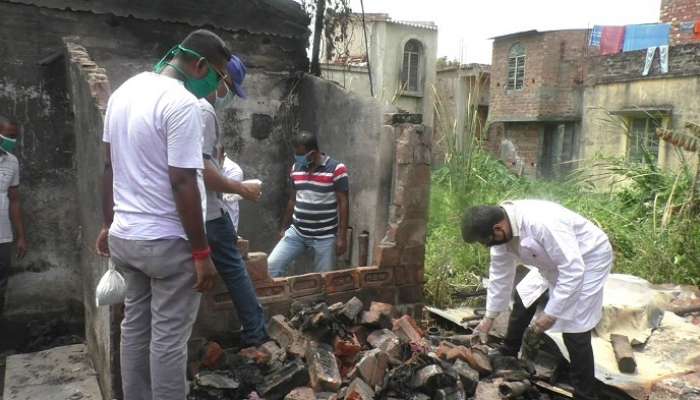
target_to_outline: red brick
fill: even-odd
[[[418,265],[401,265],[394,267],[394,272],[395,284],[398,286],[412,285],[421,284],[425,283],[424,274],[424,268],[422,263]]]
[[[236,247],[237,247],[241,255],[244,259],[247,259],[249,255],[250,246],[250,242],[247,240],[239,237],[236,243]]]
[[[381,287],[393,284],[393,270],[389,269],[380,269],[376,267],[361,267],[357,269],[359,276],[359,283],[361,288],[372,287]]]
[[[328,294],[347,291],[351,290],[355,290],[359,288],[359,277],[355,269],[350,269],[346,270],[342,270],[322,273],[325,285],[325,292]]]
[[[221,346],[215,342],[211,341],[206,344],[204,357],[202,361],[202,366],[209,369],[216,369],[220,367],[224,359],[224,352]]]
[[[400,265],[413,266],[423,267],[425,262],[425,244],[418,244],[420,245],[407,246],[402,249],[401,256],[401,260]]]
[[[260,302],[264,304],[273,302],[289,300],[290,294],[287,278],[276,278],[269,282],[258,283],[256,286],[256,293]]]
[[[262,252],[252,252],[248,254],[248,258],[245,262],[247,271],[251,279],[254,283],[271,282],[272,280],[268,272],[267,254]]]
[[[290,293],[293,298],[318,294],[323,293],[324,288],[323,285],[323,278],[321,273],[312,273],[310,274],[301,275],[288,278]]]
[[[397,288],[398,292],[398,302],[402,304],[420,303],[424,300],[423,289],[423,285],[412,285],[408,286],[402,286]]]
[[[399,338],[409,342],[420,342],[423,337],[423,333],[413,318],[407,315],[405,315],[400,318],[393,321],[393,330]]]
[[[375,259],[374,263],[380,267],[391,267],[399,265],[400,263],[401,252],[399,247],[394,243],[381,243],[375,247],[374,257]]]
[[[288,394],[284,397],[284,400],[316,400],[316,396],[314,390],[308,387],[302,387],[294,389]]]

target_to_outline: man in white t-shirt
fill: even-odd
[[[232,193],[223,194],[222,201],[227,210],[232,223],[236,232],[239,232],[238,228],[239,224],[239,201],[242,196]],[[243,169],[225,154],[223,156],[222,169],[222,174],[229,179],[239,182],[243,182],[244,176]]]
[[[105,171],[102,190],[104,222],[96,244],[98,254],[109,256],[126,280],[125,313],[121,329],[121,366],[124,400],[185,400],[187,344],[199,305],[200,292],[213,288],[216,276],[204,227],[200,193],[197,182],[197,172],[203,168],[202,147],[202,119],[197,100],[215,90],[225,76],[224,69],[230,54],[222,40],[211,31],[197,30],[170,51],[156,66],[154,72],[145,72],[128,79],[110,97],[105,118],[103,140],[106,144]]]
[[[12,243],[15,238],[13,234],[13,226],[16,233],[16,249],[18,258],[22,258],[26,254],[27,246],[21,212],[19,193],[19,164],[17,159],[12,153],[16,144],[17,128],[15,124],[6,117],[0,116],[0,316],[3,313],[5,292],[7,284],[9,270],[11,266],[11,259]]]

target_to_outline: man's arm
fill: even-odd
[[[296,190],[292,188],[289,191],[289,197],[288,201],[287,206],[282,216],[281,224],[280,229],[279,236],[280,234],[280,239],[284,236],[284,232],[288,229],[292,222],[292,217],[295,205],[296,197]]]
[[[113,188],[113,173],[111,159],[111,149],[109,143],[105,143],[105,159],[102,180],[101,197],[103,221],[96,243],[96,252],[102,256],[109,256],[108,235],[109,228],[113,220],[114,211]]]
[[[177,210],[186,235],[191,244],[193,251],[200,251],[206,249],[208,245],[202,218],[201,199],[197,184],[197,170],[193,169],[172,167],[169,167],[169,175]]]
[[[336,255],[339,256],[344,254],[347,249],[347,231],[349,215],[349,195],[347,191],[342,192],[336,192],[338,205],[339,221],[339,230],[336,243]]]
[[[204,169],[203,173],[205,186],[208,190],[220,193],[233,193],[241,195],[245,199],[256,202],[260,199],[261,193],[261,184],[249,182],[245,183],[236,181],[223,176],[218,168],[213,163],[210,159],[204,159]]]
[[[512,291],[515,277],[515,258],[506,249],[506,245],[491,246],[490,253],[489,284],[487,292],[486,313],[478,328],[481,340],[485,343],[488,339],[488,334],[491,329],[494,320],[500,312],[505,311],[509,306]]]
[[[16,237],[17,258],[23,258],[27,251],[27,246],[24,226],[21,213],[20,199],[18,186],[9,187],[8,194],[10,205],[10,214],[11,222],[15,230],[17,238]]]

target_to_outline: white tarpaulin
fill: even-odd
[[[700,370],[700,328],[673,313],[661,311],[670,299],[670,293],[654,289],[647,281],[628,275],[611,274],[605,288],[603,318],[597,328],[592,342],[596,367],[596,377],[605,384],[621,389],[634,398],[640,400],[648,398],[654,384],[669,377],[681,375]],[[647,344],[636,347],[634,353],[637,365],[637,371],[631,374],[623,373],[619,371],[610,340],[610,333],[624,334],[632,341]],[[555,342],[564,356],[569,359],[561,334],[548,334]]]

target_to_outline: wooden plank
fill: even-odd
[[[631,345],[627,336],[615,334],[611,334],[611,340],[616,360],[620,371],[624,373],[633,373],[636,369],[636,363]]]

